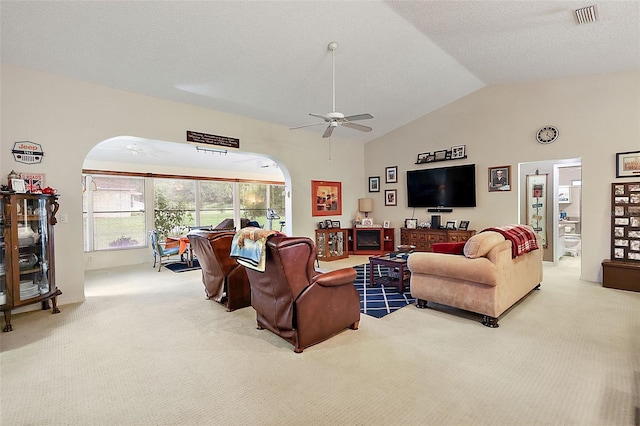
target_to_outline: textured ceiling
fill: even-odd
[[[331,56],[326,44],[336,40],[336,109],[347,115],[371,112],[376,118],[358,122],[374,128],[368,134],[344,127],[336,129],[341,138],[367,142],[485,86],[619,71],[640,70],[640,1],[599,1],[596,5],[600,21],[578,26],[572,10],[593,4],[579,1],[165,1],[1,1],[1,61],[148,95],[198,105],[292,127],[318,122],[306,113],[326,113],[332,110]],[[322,135],[324,125],[295,131],[310,131]]]

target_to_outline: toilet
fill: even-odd
[[[578,235],[565,235],[563,239],[564,245],[564,252],[567,254],[571,254],[573,257],[580,256],[581,246],[581,237]]]

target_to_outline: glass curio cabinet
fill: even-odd
[[[335,228],[331,229],[316,229],[316,243],[317,259],[324,261],[329,261],[341,259],[348,257],[347,245],[348,235],[348,230],[346,229]]]
[[[41,194],[22,194],[10,192],[2,192],[1,197],[0,222],[3,229],[0,241],[0,310],[4,312],[5,323],[4,332],[12,331],[11,316],[12,310],[35,303],[41,303],[43,311],[51,307],[54,314],[60,312],[57,306],[57,297],[62,292],[56,287],[55,278],[54,235],[53,230],[56,220],[55,215],[58,209],[57,195]]]

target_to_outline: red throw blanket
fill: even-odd
[[[538,249],[538,247],[535,233],[530,228],[520,225],[506,225],[499,227],[492,227],[484,229],[482,232],[487,231],[494,231],[499,233],[512,242],[512,259],[522,254]]]

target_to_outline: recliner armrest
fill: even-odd
[[[321,286],[326,287],[334,287],[349,284],[353,284],[356,278],[357,274],[354,268],[345,268],[317,275],[312,279],[312,283],[316,283]]]

